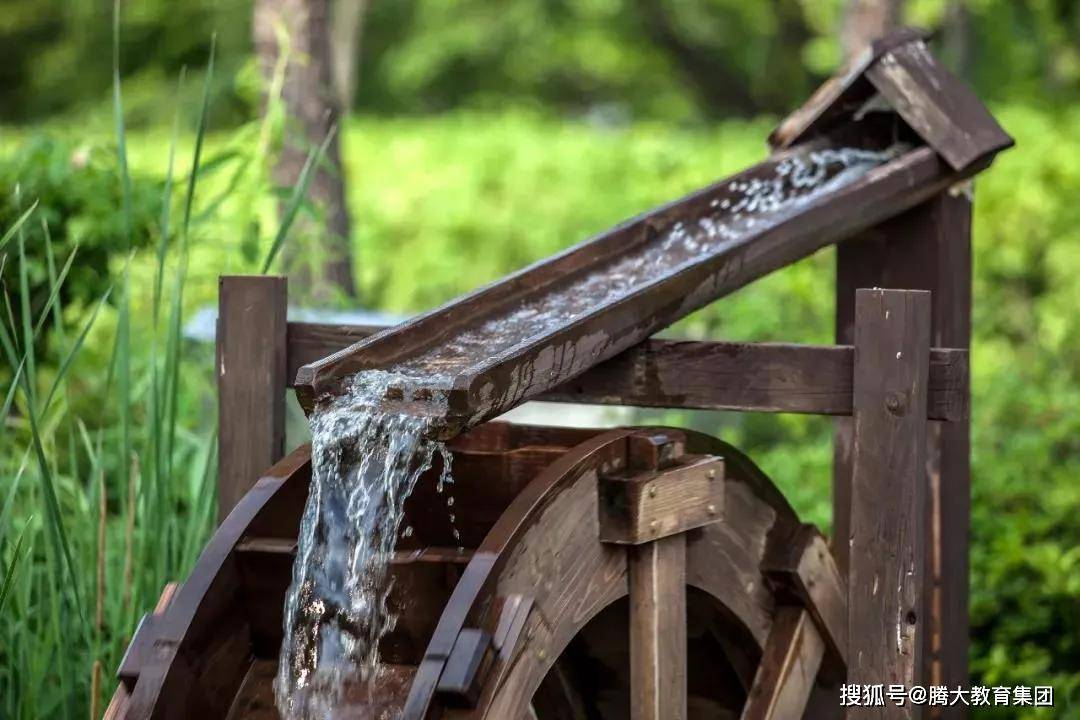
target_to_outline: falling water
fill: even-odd
[[[899,145],[881,152],[847,148],[818,150],[783,160],[774,166],[772,177],[729,180],[705,213],[691,223],[678,222],[645,246],[537,294],[436,347],[381,370],[363,371],[352,378],[342,394],[320,405],[312,415],[312,482],[301,526],[296,560],[285,606],[285,633],[275,690],[279,711],[286,720],[324,720],[333,716],[345,685],[372,678],[378,667],[378,643],[396,621],[387,606],[389,562],[398,536],[411,534],[411,528],[400,529],[404,503],[418,479],[441,454],[444,469],[439,488],[449,480],[450,457],[443,445],[435,440],[440,399],[424,399],[431,412],[418,414],[388,410],[382,402],[391,386],[411,401],[410,389],[422,383],[425,388],[448,387],[456,374],[513,346],[550,331],[619,298],[787,218],[817,198],[845,186],[907,149]],[[455,512],[452,497],[447,502],[449,513]]]
[[[443,482],[447,481],[451,459],[443,444],[431,439],[435,420],[430,416],[381,411],[377,406],[391,381],[398,386],[416,379],[377,370],[354,375],[344,393],[318,408],[312,415],[312,477],[308,500],[301,523],[296,561],[285,607],[285,632],[275,689],[279,713],[287,720],[329,719],[342,701],[344,687],[373,678],[378,667],[378,641],[394,627],[395,618],[386,605],[390,589],[387,572],[403,516],[403,507],[419,476],[431,467],[436,454],[443,458]]]

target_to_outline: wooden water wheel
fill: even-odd
[[[374,682],[347,687],[341,718],[526,718],[568,720],[603,718],[800,718],[814,697],[815,682],[842,677],[847,595],[823,540],[811,527],[802,525],[772,483],[739,451],[704,434],[670,429],[568,430],[489,423],[453,442],[457,526],[465,549],[457,549],[445,503],[432,480],[422,481],[405,509],[414,533],[401,539],[392,564],[397,625],[381,645],[384,669]],[[186,718],[277,718],[271,691],[282,634],[282,608],[310,474],[309,450],[301,447],[278,464],[244,497],[208,545],[190,578],[142,622],[120,669],[121,685],[107,715],[113,719]]]

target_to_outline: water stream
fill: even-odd
[[[849,148],[818,150],[777,163],[772,177],[730,182],[701,218],[676,224],[642,248],[539,293],[433,349],[383,369],[362,372],[351,378],[342,394],[321,404],[312,414],[312,482],[300,532],[292,582],[286,600],[284,638],[275,690],[279,712],[285,720],[328,720],[342,701],[343,687],[372,678],[379,666],[378,644],[396,621],[387,607],[389,562],[402,528],[404,502],[421,476],[441,454],[444,469],[440,484],[447,481],[451,458],[443,444],[434,440],[438,413],[414,415],[388,411],[381,405],[389,387],[404,391],[407,401],[412,387],[445,388],[463,370],[533,337],[544,334],[667,274],[674,272],[791,215],[815,199],[852,182],[906,149],[898,147],[879,152]]]

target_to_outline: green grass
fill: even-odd
[[[0,307],[4,425],[0,445],[0,717],[85,717],[90,708],[95,662],[101,662],[100,703],[111,690],[116,661],[136,621],[153,603],[164,582],[185,576],[213,524],[215,464],[212,350],[184,342],[179,330],[190,310],[213,302],[219,273],[259,270],[280,236],[275,205],[291,195],[271,189],[263,162],[273,127],[258,123],[218,136],[180,127],[118,133],[137,197],[142,177],[158,178],[163,201],[160,215],[136,251],[113,254],[109,274],[114,287],[106,302],[47,304],[47,311],[26,317],[18,300],[24,283],[20,251],[42,250],[45,294],[58,297],[79,264],[67,265],[78,234],[43,240],[38,209],[0,239],[13,310]],[[1051,113],[1016,105],[997,109],[1019,144],[976,183],[973,469],[973,665],[978,683],[1056,685],[1056,717],[1076,717],[1080,677],[1080,488],[1080,418],[1080,315],[1080,204],[1080,142],[1073,136],[1080,110]],[[358,278],[366,306],[401,312],[425,309],[764,156],[768,122],[732,122],[703,131],[648,124],[608,129],[527,114],[462,114],[432,118],[351,120],[343,129]],[[679,324],[678,335],[826,343],[831,337],[833,255],[825,252],[763,280]],[[805,518],[827,521],[830,422],[795,416],[670,414],[663,419],[715,431],[747,450],[783,487]],[[0,160],[31,133],[7,129]],[[48,339],[48,355],[38,353],[34,336]],[[287,242],[315,242],[292,231]],[[108,144],[108,139],[80,136],[81,142]],[[199,172],[190,172],[200,142]]]

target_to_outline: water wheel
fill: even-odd
[[[433,482],[422,481],[406,506],[406,520],[416,531],[400,540],[391,568],[397,625],[380,646],[384,667],[375,680],[347,687],[341,718],[472,718],[558,720],[697,718],[800,718],[809,706],[818,718],[836,704],[822,689],[844,673],[845,591],[822,537],[800,522],[772,483],[738,450],[700,433],[670,429],[568,430],[489,423],[453,441],[455,524]],[[243,499],[211,539],[187,582],[167,590],[154,613],[144,618],[119,669],[120,685],[106,716],[114,720],[278,718],[271,691],[282,634],[282,609],[310,474],[309,451],[302,447],[274,466]]]

